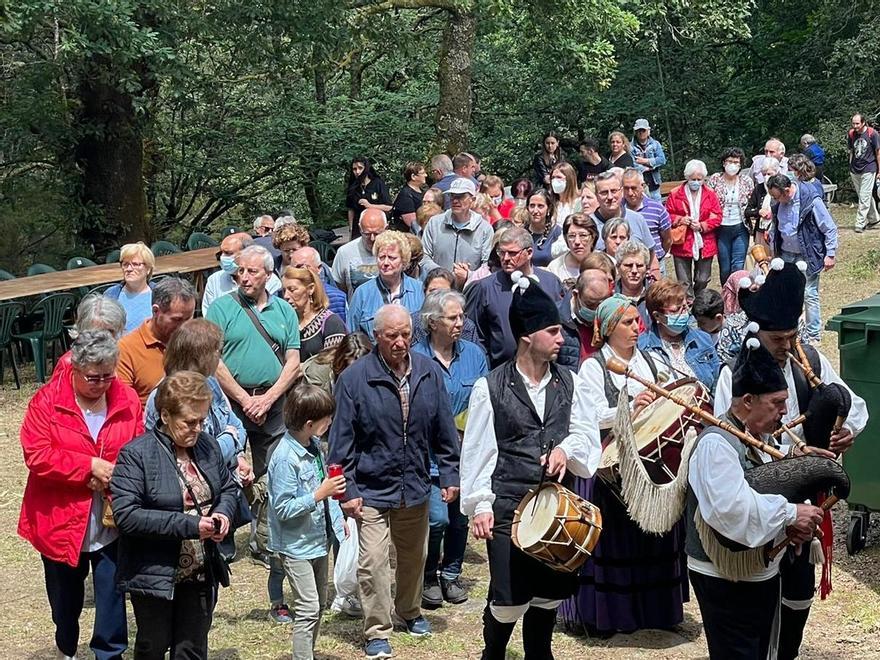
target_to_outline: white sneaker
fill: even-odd
[[[77,660],[76,656],[70,656],[66,655],[58,649],[56,652],[56,658],[59,660]]]
[[[358,597],[354,595],[343,596],[337,595],[334,599],[330,607],[331,611],[339,613],[340,612],[354,618],[361,618],[364,614]]]

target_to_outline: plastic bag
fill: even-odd
[[[358,529],[355,520],[348,519],[349,536],[341,542],[334,566],[334,585],[337,597],[358,596],[358,577],[357,572],[358,566],[359,546]]]

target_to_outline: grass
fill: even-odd
[[[37,388],[31,381],[19,392],[10,384],[11,374],[6,374],[6,384],[0,387],[0,469],[5,476],[0,491],[0,586],[0,609],[3,613],[3,634],[0,638],[0,658],[48,659],[54,657],[53,629],[46,599],[39,556],[16,533],[19,506],[26,475],[18,442],[18,430],[28,401]],[[834,591],[829,599],[816,605],[807,631],[802,658],[880,658],[880,547],[876,545],[853,558],[847,558],[838,532],[835,558]],[[233,565],[233,586],[221,593],[210,638],[211,657],[220,660],[277,660],[290,657],[290,628],[272,623],[267,617],[266,570],[243,560]],[[481,648],[481,613],[487,590],[488,576],[483,545],[472,541],[464,569],[464,579],[470,586],[470,601],[427,613],[436,633],[430,638],[416,641],[396,632],[391,640],[398,657],[417,660],[477,658]],[[608,659],[651,658],[689,659],[707,656],[696,602],[686,604],[684,622],[674,631],[644,631],[603,641],[589,640],[556,632],[555,655],[561,660],[587,656],[595,653]],[[844,208],[835,208],[835,216],[842,227],[838,267],[823,276],[821,290],[823,321],[837,313],[842,305],[872,295],[880,288],[877,270],[880,260],[880,232],[871,231],[857,235],[852,232],[853,212]],[[344,660],[364,657],[360,645],[360,623],[343,615],[326,615],[318,645],[318,658]],[[88,657],[87,641],[94,615],[90,599],[82,616],[83,640],[78,657]],[[836,334],[823,331],[822,348],[833,363],[837,363]],[[516,631],[508,658],[522,658],[521,639]],[[840,504],[837,509],[838,531],[845,529],[846,509]],[[874,527],[868,542],[878,544],[880,535]],[[34,379],[32,369],[24,376],[26,381]],[[130,617],[130,632],[134,634],[134,621]]]

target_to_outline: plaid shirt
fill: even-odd
[[[379,359],[381,364],[392,378],[398,388],[398,392],[400,399],[404,434],[406,434],[408,418],[410,403],[409,405],[410,389],[410,378],[412,367],[411,361],[407,355],[406,373],[400,379],[379,353]]]

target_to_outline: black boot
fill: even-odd
[[[524,656],[525,660],[553,660],[552,647],[552,636],[556,621],[556,609],[546,609],[530,605],[523,619],[523,636]]]
[[[794,610],[784,605],[781,608],[780,633],[779,637],[778,660],[793,660],[798,657],[799,651],[803,636],[804,629],[811,609]]]
[[[485,647],[481,656],[481,660],[505,660],[506,654],[506,648],[516,623],[504,623],[497,621],[491,612],[488,603],[483,613],[483,634]]]

